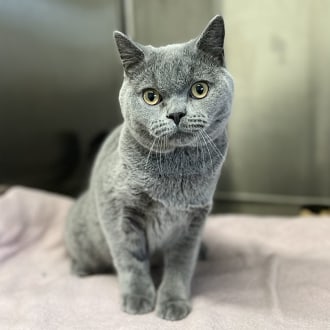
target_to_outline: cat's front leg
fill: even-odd
[[[145,231],[145,220],[141,211],[128,207],[124,207],[120,217],[115,224],[113,222],[109,223],[105,222],[105,229],[114,263],[118,276],[122,299],[122,309],[126,312],[132,314],[141,314],[150,312],[154,309],[156,297],[156,293],[154,285],[150,275],[149,255],[148,250]]]
[[[157,305],[157,315],[163,319],[172,320],[179,320],[187,316],[191,312],[190,293],[191,280],[195,267],[201,240],[201,235],[204,222],[208,213],[208,209],[202,209],[193,213],[191,222],[187,232],[170,248],[164,252],[164,275],[158,292]]]

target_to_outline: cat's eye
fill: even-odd
[[[162,99],[161,96],[157,90],[153,89],[147,89],[143,91],[143,100],[149,105],[155,105],[161,102]]]
[[[196,82],[191,88],[190,93],[193,98],[197,99],[201,99],[206,97],[208,93],[209,89],[208,84],[205,82]]]

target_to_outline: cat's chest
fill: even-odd
[[[217,180],[216,176],[194,175],[188,176],[161,176],[154,178],[145,181],[144,190],[152,199],[159,202],[168,208],[174,208],[178,210],[186,210],[192,207],[203,207],[211,204],[214,191]]]
[[[155,203],[156,206],[153,209],[149,210],[146,221],[147,223],[147,232],[148,246],[151,253],[157,250],[166,249],[166,247],[172,245],[181,237],[187,232],[190,224],[191,216],[188,211],[184,211],[175,209],[169,209],[162,206],[161,204]]]
[[[160,156],[156,154],[151,154],[147,160],[143,162],[143,158],[140,159],[139,164],[144,164],[147,162],[148,166],[139,167],[137,164],[134,173],[135,177],[140,177],[140,187],[153,199],[160,202],[166,207],[186,210],[192,207],[203,207],[211,204],[216,185],[218,180],[223,159],[218,155],[214,155],[207,158],[202,152],[197,152],[195,148],[191,148],[187,150],[178,149],[169,154]]]

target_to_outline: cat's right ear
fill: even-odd
[[[129,76],[134,73],[136,67],[143,62],[144,58],[144,53],[141,48],[124,34],[116,30],[113,35],[117,46],[122,63],[124,69],[127,75]]]

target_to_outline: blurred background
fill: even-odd
[[[249,0],[126,0],[0,0],[0,184],[7,185],[20,184],[75,196],[85,187],[95,154],[106,134],[122,121],[118,100],[118,93],[122,80],[122,70],[112,37],[113,29],[121,30],[142,43],[160,45],[188,40],[198,35],[215,14],[223,14],[226,25],[225,50],[228,68],[234,77],[236,86],[233,113],[229,127],[230,149],[215,197],[215,211],[273,214],[295,214],[304,206],[330,206],[330,3],[326,0]]]

